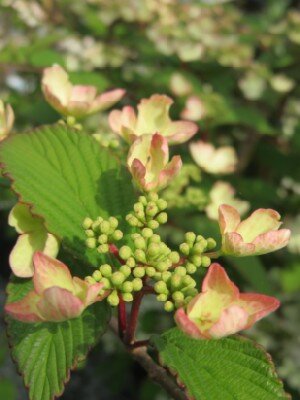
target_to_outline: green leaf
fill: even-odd
[[[264,400],[276,400],[289,398],[276,374],[270,357],[262,348],[251,341],[242,337],[232,337],[216,340],[197,340],[189,337],[176,328],[174,328],[160,336],[154,336],[152,341],[159,353],[159,357],[163,365],[169,369],[185,386],[190,396],[196,400],[251,400],[255,399]]]
[[[65,383],[69,380],[70,370],[76,368],[77,364],[85,358],[89,350],[98,340],[105,330],[110,313],[106,302],[99,302],[87,308],[81,317],[60,323],[49,323],[27,324],[7,317],[9,343],[12,348],[12,355],[23,378],[26,386],[29,390],[29,400],[52,400],[63,392]],[[8,286],[8,302],[16,301],[25,296],[32,287],[32,281],[15,278]]]
[[[63,125],[47,126],[27,134],[15,135],[2,143],[0,147],[0,159],[4,172],[12,181],[13,190],[19,195],[21,201],[31,205],[33,213],[44,218],[47,230],[56,235],[63,241],[63,245],[76,257],[94,264],[99,263],[99,256],[95,250],[87,250],[85,244],[86,237],[81,225],[85,217],[95,218],[100,215],[105,218],[111,215],[116,216],[121,221],[125,221],[125,216],[132,208],[134,200],[133,190],[130,177],[125,168],[120,166],[119,161],[108,150],[101,147],[90,135],[72,130]],[[127,230],[127,225],[121,222],[120,226],[122,230]]]

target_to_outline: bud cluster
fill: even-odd
[[[153,230],[157,229],[160,224],[165,224],[167,221],[167,213],[163,211],[167,209],[167,202],[163,199],[159,198],[156,193],[150,193],[144,196],[140,196],[138,202],[134,204],[134,208],[133,212],[127,215],[126,219],[129,225],[140,228],[147,227]]]
[[[109,244],[121,240],[123,237],[123,233],[121,230],[117,229],[118,225],[118,220],[114,217],[110,217],[106,220],[101,217],[97,217],[95,221],[88,217],[84,219],[82,226],[85,230],[85,233],[87,237],[86,242],[86,247],[93,249],[97,248],[97,250],[100,254],[104,254],[109,252]]]

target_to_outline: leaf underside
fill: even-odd
[[[198,340],[188,337],[178,329],[174,328],[160,336],[154,336],[152,341],[158,351],[161,363],[183,383],[189,395],[196,400],[281,400],[291,398],[284,392],[282,384],[275,373],[274,366],[268,354],[259,346],[250,340],[242,337],[232,337],[216,340]]]

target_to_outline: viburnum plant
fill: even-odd
[[[85,132],[84,117],[110,107],[124,96],[124,90],[118,89],[99,94],[93,86],[72,85],[65,70],[54,65],[43,72],[42,89],[46,99],[63,117],[58,123],[21,134],[12,133],[14,114],[10,105],[0,104],[0,158],[2,174],[10,180],[12,190],[18,195],[18,202],[10,212],[9,223],[20,235],[10,257],[12,277],[7,289],[8,296],[5,308],[7,316],[7,329],[13,357],[23,377],[31,400],[49,400],[61,395],[71,370],[86,357],[89,350],[109,326],[119,337],[127,351],[146,369],[150,378],[161,384],[174,399],[212,400],[216,399],[271,400],[288,398],[275,372],[270,358],[260,346],[238,334],[278,308],[280,304],[276,298],[256,293],[241,293],[224,268],[215,261],[224,255],[239,257],[265,254],[282,248],[288,244],[290,230],[280,228],[280,215],[272,209],[258,209],[241,222],[239,210],[231,203],[219,201],[218,218],[222,243],[218,249],[216,238],[204,237],[191,231],[185,233],[184,240],[175,250],[160,235],[160,226],[168,222],[168,203],[162,194],[182,168],[182,159],[176,154],[170,161],[169,146],[187,141],[197,133],[197,125],[190,121],[172,121],[168,114],[172,101],[168,96],[156,94],[139,102],[136,112],[130,105],[110,112],[109,121],[112,130],[124,140],[122,151],[105,148],[98,137]],[[162,302],[165,312],[173,313],[177,327],[140,341],[136,332],[142,299],[151,295],[154,301]],[[200,141],[191,144],[192,157],[204,170],[224,174],[233,172],[236,156],[232,148],[214,148],[211,144]],[[219,187],[225,200],[231,196],[231,186]]]

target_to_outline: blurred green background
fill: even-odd
[[[236,190],[236,197],[249,203],[249,210],[263,207],[277,209],[284,218],[284,225],[293,231],[289,248],[259,258],[223,259],[222,262],[242,289],[276,295],[283,303],[279,311],[253,328],[249,334],[271,352],[281,377],[293,399],[300,399],[300,163],[300,0],[244,0],[238,1],[202,0],[72,0],[0,0],[0,99],[12,103],[16,116],[15,130],[22,131],[42,124],[55,122],[59,117],[44,100],[39,86],[43,68],[57,63],[69,70],[72,82],[96,85],[100,91],[116,87],[126,88],[127,94],[120,105],[133,104],[154,93],[166,93],[176,101],[172,109],[172,118],[186,117],[196,121],[200,126],[196,138],[204,138],[219,146],[233,145],[239,158],[236,174],[226,176],[206,175],[194,164],[186,144],[172,148],[173,152],[182,156],[185,165],[179,177],[164,193],[170,204],[170,223],[161,232],[171,245],[179,243],[185,231],[193,230],[204,235],[218,236],[218,222],[207,217],[207,207],[214,202],[210,192],[217,181],[229,182]],[[108,333],[91,353],[84,369],[80,367],[73,374],[62,399],[141,400],[167,400],[166,394],[148,380],[144,372],[129,359],[112,335]],[[6,284],[9,276],[8,256],[16,238],[15,232],[7,226],[7,216],[15,201],[5,178],[0,178],[0,302],[4,304]],[[27,394],[10,358],[6,342],[4,322],[0,310],[0,400],[24,400]],[[166,317],[158,303],[147,299],[143,307],[140,328],[141,338],[153,332],[161,332],[173,324],[171,317]],[[108,144],[111,136],[106,113],[87,118],[84,126],[92,133],[101,133]]]

